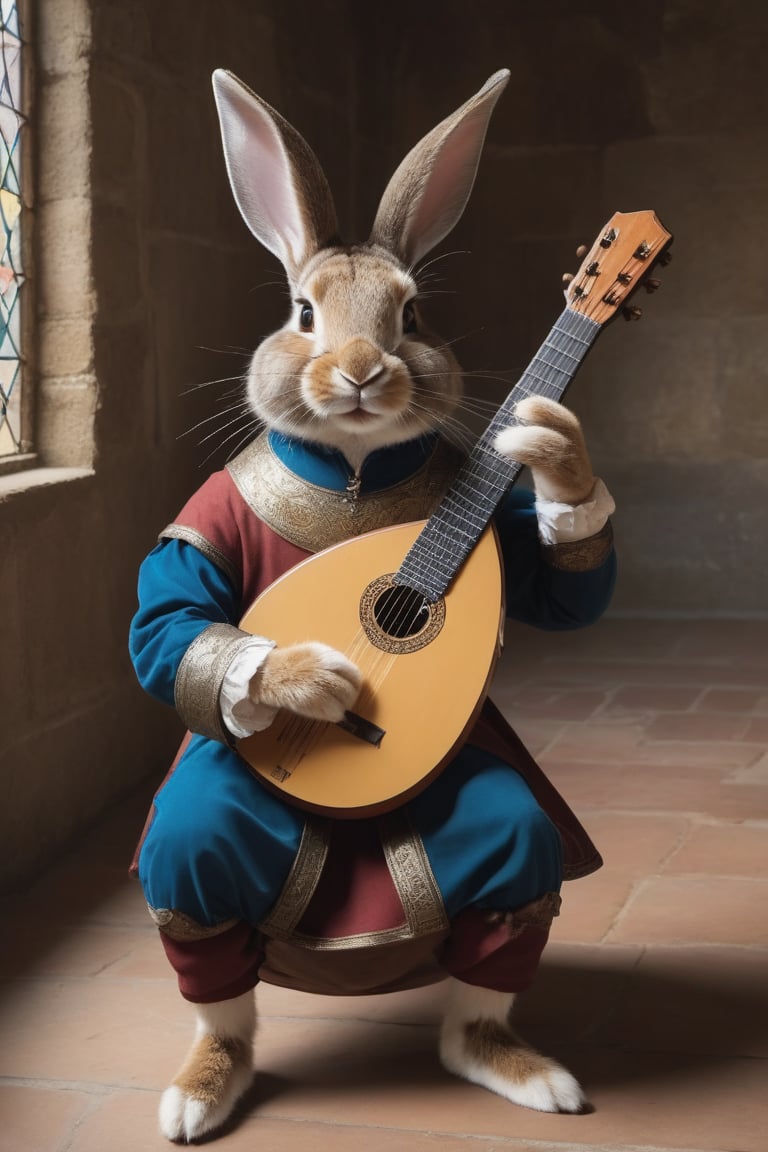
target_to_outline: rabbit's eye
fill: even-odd
[[[412,334],[417,332],[416,312],[413,304],[409,302],[404,305],[402,317],[403,334]]]
[[[302,332],[312,332],[314,329],[314,314],[313,307],[309,304],[303,303],[300,311],[299,318],[300,328]]]

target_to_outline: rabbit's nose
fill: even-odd
[[[345,380],[360,390],[369,385],[381,376],[385,369],[380,349],[370,342],[362,338],[356,337],[345,344],[338,354],[337,361],[337,367],[339,372]]]
[[[343,379],[354,387],[361,391],[366,387],[378,380],[383,374],[385,370],[383,365],[381,365],[362,380],[355,379],[343,370],[339,369],[339,373]]]

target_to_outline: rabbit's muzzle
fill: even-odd
[[[305,374],[304,383],[307,400],[311,408],[338,415],[365,413],[371,415],[396,415],[404,412],[410,402],[412,391],[410,376],[403,362],[363,337],[353,337],[336,351],[322,354],[311,362]]]

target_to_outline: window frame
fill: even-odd
[[[23,151],[27,225],[24,241],[26,307],[23,316],[25,398],[22,413],[22,435],[29,452],[0,457],[0,509],[40,487],[95,476],[95,415],[99,401],[94,359],[94,332],[97,308],[93,276],[92,245],[93,194],[91,153],[92,137],[91,83],[93,0],[18,0],[23,40],[28,44],[25,113],[32,126],[32,143]]]
[[[39,461],[34,442],[34,350],[35,326],[32,287],[34,276],[33,210],[34,206],[34,147],[30,139],[30,130],[34,84],[34,54],[31,34],[32,0],[15,0],[21,56],[20,92],[18,113],[20,118],[19,132],[23,134],[19,147],[19,196],[21,203],[20,239],[21,279],[17,286],[18,299],[15,306],[19,311],[19,375],[14,387],[19,389],[19,403],[18,450],[0,455],[0,477],[36,467]]]

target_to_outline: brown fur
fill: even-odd
[[[417,284],[392,256],[370,245],[322,251],[309,261],[292,286],[294,298],[311,302],[315,311],[315,331],[298,333],[296,316],[259,346],[251,362],[248,393],[253,412],[269,425],[286,433],[338,447],[351,460],[363,457],[376,448],[407,440],[439,426],[453,412],[461,393],[460,368],[445,343],[420,327],[419,333],[402,333],[403,306],[417,294]]]
[[[337,365],[339,369],[345,376],[358,385],[363,385],[372,377],[383,370],[383,354],[377,347],[362,337],[355,337],[346,342],[339,350],[337,356]]]
[[[515,415],[521,424],[502,433],[498,439],[503,445],[502,450],[531,468],[538,497],[575,505],[587,499],[594,486],[595,479],[580,424],[574,414],[555,402],[543,397],[528,397],[516,406]]]
[[[331,719],[327,712],[329,701],[337,701],[338,720],[342,716],[345,709],[351,707],[359,692],[361,676],[354,666],[336,654],[328,656],[329,649],[317,644],[301,644],[272,650],[254,680],[251,693],[261,702],[271,707],[288,708],[307,716],[315,716],[321,719]]]
[[[526,1045],[513,1031],[505,1029],[495,1021],[479,1020],[465,1025],[466,1048],[477,1061],[511,1083],[523,1084],[535,1077],[557,1068],[554,1062]]]
[[[199,1038],[193,1047],[185,1063],[173,1082],[184,1094],[208,1105],[218,1105],[225,1096],[228,1081],[237,1066],[248,1067],[251,1059],[250,1045],[239,1039],[205,1034]]]

